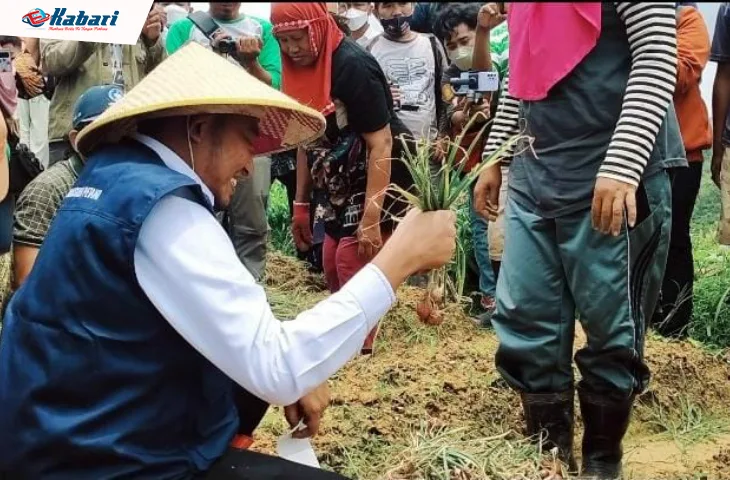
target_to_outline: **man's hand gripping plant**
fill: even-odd
[[[487,123],[482,127],[467,149],[461,146],[465,135],[480,118],[486,122],[487,117],[481,112],[476,112],[454,141],[449,140],[437,142],[424,138],[415,142],[415,153],[404,138],[399,138],[404,146],[405,158],[400,159],[407,167],[413,179],[413,188],[406,190],[396,185],[391,185],[391,189],[409,204],[423,211],[456,210],[459,203],[471,190],[473,184],[484,170],[495,165],[517,143],[529,137],[523,136],[516,136],[510,139],[498,150],[486,157],[469,172],[464,173],[464,165],[488,127]],[[460,295],[458,290],[448,277],[447,266],[430,272],[426,290],[416,309],[419,319],[428,325],[438,325],[443,322],[446,303],[449,297],[458,302]],[[431,167],[433,152],[439,146],[446,149],[443,161],[435,177]],[[457,250],[462,251],[461,246],[457,245]]]

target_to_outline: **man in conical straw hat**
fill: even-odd
[[[266,85],[197,44],[190,44],[169,58],[79,135],[76,146],[87,159],[85,169],[64,201],[41,248],[34,269],[8,305],[0,342],[0,478],[88,479],[119,478],[291,479],[341,478],[336,475],[230,446],[240,423],[256,424],[258,420],[234,401],[234,385],[267,402],[284,406],[288,422],[305,426],[296,436],[314,435],[329,399],[326,380],[358,352],[366,336],[395,301],[394,290],[412,273],[441,266],[451,258],[455,245],[455,218],[450,212],[409,213],[379,255],[339,292],[287,323],[274,318],[263,291],[239,260],[212,210],[229,202],[238,176],[251,174],[253,156],[295,148],[317,137],[325,127],[323,116]]]

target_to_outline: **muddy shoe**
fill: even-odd
[[[547,437],[544,441],[543,449],[547,451],[557,448],[559,460],[568,466],[568,473],[574,473],[578,471],[573,452],[574,400],[574,393],[572,389],[566,392],[556,393],[530,394],[522,393],[522,401],[528,436],[533,437],[547,433]]]
[[[483,329],[490,329],[492,326],[491,319],[496,309],[496,300],[492,296],[482,295],[478,305],[479,312],[471,317],[476,326]]]
[[[633,397],[620,402],[611,399],[606,395],[595,394],[579,388],[579,398],[585,430],[582,445],[583,457],[581,473],[577,480],[621,480],[622,440],[628,428],[633,402]]]
[[[472,316],[471,319],[478,328],[483,329],[491,329],[492,325],[491,321],[493,314],[492,312],[482,312],[482,313]]]
[[[480,303],[483,310],[491,314],[496,310],[496,300],[493,296],[487,295],[482,295]]]

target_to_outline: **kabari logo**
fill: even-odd
[[[36,8],[28,13],[22,17],[22,21],[27,24],[33,27],[39,27],[43,25],[47,21],[52,17],[45,13],[42,9]]]
[[[95,27],[106,30],[107,26],[116,26],[119,11],[114,11],[112,15],[86,15],[85,10],[80,10],[77,15],[66,14],[67,8],[56,8],[52,16],[47,14],[41,8],[36,8],[23,16],[22,21],[27,24],[37,28],[42,26],[48,22],[51,30],[55,30],[74,29],[69,27],[78,27],[76,29],[80,29],[79,27]]]

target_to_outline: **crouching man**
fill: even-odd
[[[409,213],[380,253],[338,292],[288,323],[274,318],[263,290],[239,260],[231,243],[212,211],[229,203],[238,177],[252,174],[253,156],[296,148],[321,134],[326,124],[320,113],[299,104],[194,42],[167,60],[89,126],[77,137],[77,151],[88,158],[84,170],[59,209],[31,272],[8,306],[0,343],[0,477],[98,479],[102,478],[309,479],[342,477],[245,450],[228,448],[240,424],[252,420],[234,404],[235,384],[269,403],[285,405],[286,417],[294,426],[302,420],[307,427],[300,435],[314,434],[327,402],[326,380],[358,353],[368,333],[395,302],[395,289],[411,274],[441,266],[450,259],[455,247],[455,216],[449,212]]]

